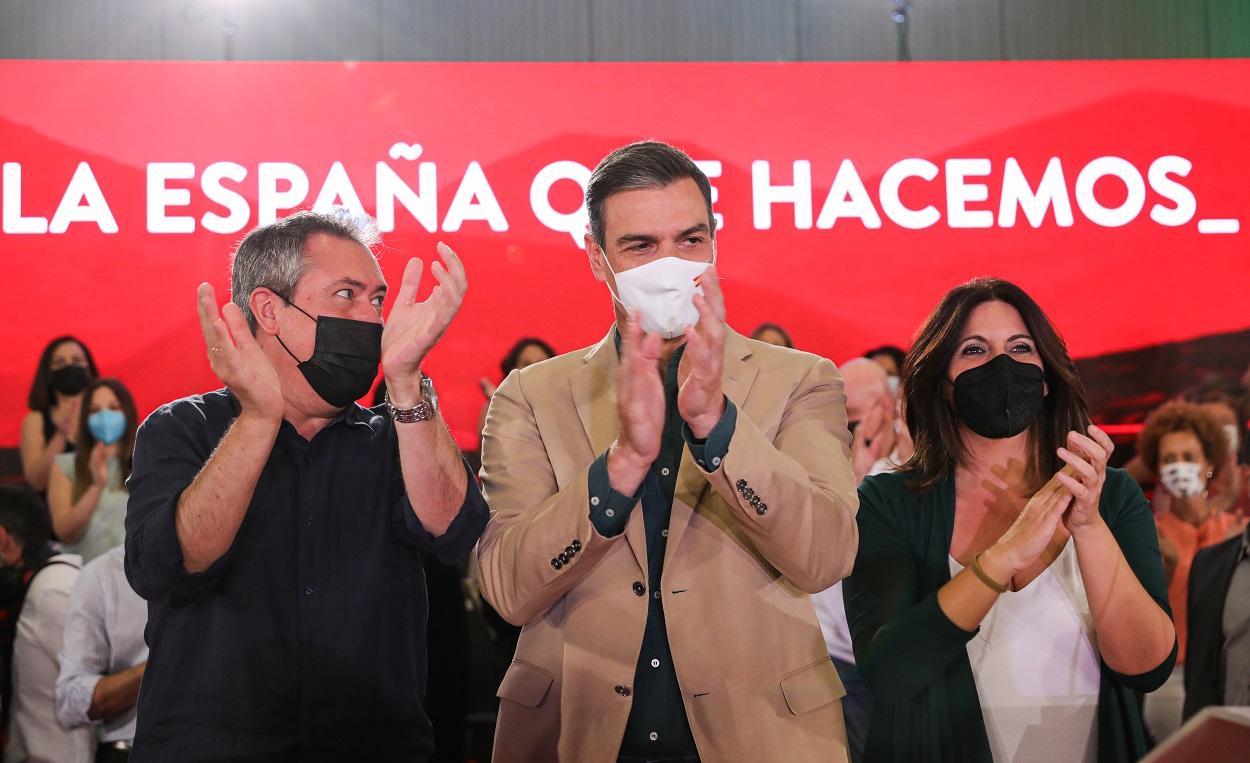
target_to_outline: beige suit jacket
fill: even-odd
[[[673,501],[661,586],[669,642],[689,722],[703,761],[812,763],[847,760],[840,700],[844,691],[827,654],[809,594],[823,590],[850,573],[857,549],[857,495],[851,469],[842,380],[832,363],[816,356],[753,341],[728,331],[723,389],[739,410],[725,460],[712,473],[703,472],[685,449]],[[590,520],[588,469],[618,435],[615,383],[618,357],[611,331],[599,344],[509,374],[491,401],[483,436],[481,478],[493,514],[476,550],[483,593],[505,619],[524,626],[514,659],[501,685],[494,759],[500,763],[528,762],[607,763],[616,760],[631,707],[633,681],[648,609],[646,597],[635,594],[636,581],[650,588],[641,504],[634,507],[624,533],[609,539],[598,534]],[[559,568],[551,562],[576,540],[582,549]]]

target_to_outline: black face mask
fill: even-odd
[[[380,364],[382,324],[324,316],[314,317],[284,298],[287,304],[298,310],[317,324],[314,353],[308,360],[299,361],[278,336],[278,341],[298,364],[298,368],[313,390],[327,403],[336,407],[346,407],[366,394],[371,388]]]
[[[71,365],[56,370],[51,373],[51,385],[59,394],[69,396],[76,395],[84,390],[89,381],[87,368],[75,365]]]
[[[857,427],[859,426],[860,422],[858,421],[849,421],[847,425],[849,433],[853,436]]]
[[[1016,361],[1004,354],[982,365],[963,372],[954,381],[953,403],[958,417],[974,432],[986,438],[999,439],[1015,436],[1027,430],[1042,412],[1044,400],[1044,372],[1037,366]]]

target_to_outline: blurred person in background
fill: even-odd
[[[895,470],[903,461],[895,449],[897,425],[895,398],[888,385],[886,371],[881,365],[865,358],[855,358],[840,367],[845,385],[848,426],[852,436],[851,455],[853,474],[858,485],[866,476]],[[856,667],[851,636],[846,616],[842,582],[812,596],[829,654],[847,692],[842,704],[851,760],[857,762],[863,759],[873,699]]]
[[[54,339],[46,345],[40,357],[28,396],[29,413],[24,417],[21,425],[20,450],[23,477],[35,490],[42,493],[46,490],[54,457],[60,454],[73,451],[79,419],[79,409],[83,391],[98,374],[97,367],[86,345],[73,336],[62,336]]]
[[[513,370],[522,369],[541,361],[554,357],[556,353],[550,344],[539,338],[526,337],[517,341],[506,354],[500,364],[501,378],[506,378]],[[481,377],[479,381],[479,388],[486,399],[481,408],[478,421],[478,433],[483,429],[490,400],[498,387],[487,377]]]
[[[56,716],[65,729],[92,728],[96,736],[95,763],[124,763],[129,757],[129,748],[133,742],[137,714],[136,705],[148,654],[143,632],[147,621],[147,605],[132,589],[124,574],[124,547],[119,545],[84,565],[70,595],[59,662],[60,668],[55,691]]]
[[[81,555],[84,563],[123,543],[125,536],[125,516],[128,497],[125,483],[131,472],[138,414],[131,394],[121,382],[112,378],[99,378],[90,383],[84,392],[76,432],[76,452],[60,454],[55,458],[48,489],[48,501],[54,532],[66,552]]]
[[[1228,444],[1228,452],[1219,477],[1207,486],[1213,510],[1233,512],[1243,523],[1250,514],[1250,467],[1245,464],[1242,455],[1246,429],[1247,408],[1250,404],[1250,397],[1240,383],[1231,378],[1215,376],[1184,392],[1184,399],[1201,407],[1215,419],[1225,433]]]
[[[864,353],[864,357],[877,363],[884,369],[889,379],[888,383],[893,393],[897,394],[899,386],[899,381],[905,362],[906,354],[903,349],[893,345],[884,345]]]
[[[787,348],[794,349],[794,344],[788,332],[778,325],[773,323],[764,323],[759,326],[751,333],[750,338],[770,344]]]
[[[1178,651],[1175,669],[1165,685],[1146,698],[1144,706],[1145,719],[1156,742],[1162,741],[1179,727],[1182,715],[1188,620],[1188,591],[1191,565],[1198,550],[1222,542],[1238,531],[1238,519],[1232,514],[1214,510],[1206,489],[1227,463],[1228,442],[1226,434],[1213,414],[1198,405],[1175,400],[1164,405],[1151,414],[1138,437],[1137,452],[1146,468],[1156,478],[1158,489],[1168,492],[1168,509],[1154,514],[1168,587],[1168,594],[1178,637]]]
[[[70,594],[81,567],[81,557],[59,553],[51,541],[51,528],[47,508],[34,493],[20,488],[0,487],[0,568],[7,599],[16,599],[17,618],[11,631],[5,633],[5,645],[11,644],[11,674],[11,701],[5,703],[9,721],[9,735],[3,758],[6,763],[89,763],[95,754],[94,735],[91,729],[65,730],[56,718],[55,689],[59,670],[58,657],[61,647]]]

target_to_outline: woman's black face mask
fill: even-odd
[[[953,403],[957,415],[972,431],[986,438],[997,439],[1012,437],[1026,431],[1042,412],[1045,394],[1045,373],[1038,366],[1017,361],[1003,353],[983,365],[963,371],[954,381]]]

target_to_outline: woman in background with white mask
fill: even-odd
[[[1148,419],[1138,439],[1137,452],[1157,480],[1158,489],[1168,492],[1168,509],[1155,516],[1168,575],[1168,593],[1178,640],[1177,668],[1166,684],[1146,699],[1144,714],[1146,723],[1158,743],[1180,726],[1184,695],[1183,668],[1186,648],[1189,571],[1194,557],[1201,548],[1217,544],[1238,531],[1239,525],[1233,514],[1215,510],[1209,499],[1207,485],[1218,478],[1227,461],[1228,444],[1226,433],[1212,414],[1201,406],[1185,402],[1170,402],[1157,409]]]
[[[124,522],[128,497],[125,483],[131,472],[137,415],[132,396],[119,380],[102,377],[92,382],[85,391],[76,436],[78,451],[57,456],[50,476],[48,500],[55,536],[61,542],[65,552],[81,555],[85,563],[123,542],[125,537]]]

